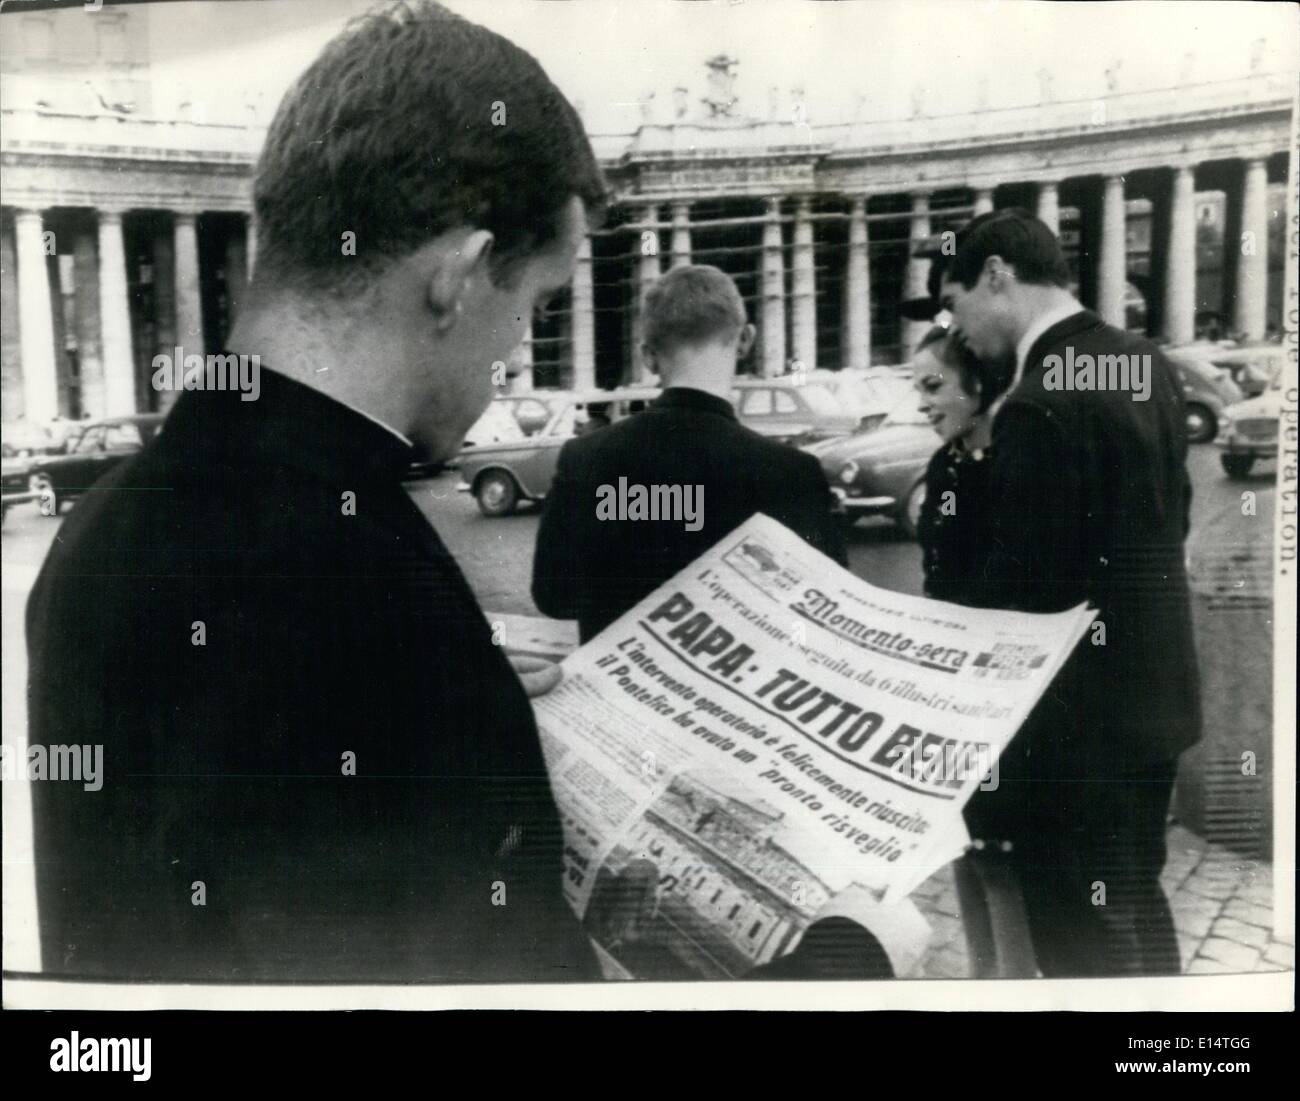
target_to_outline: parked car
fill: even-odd
[[[39,425],[20,420],[0,424],[0,454],[4,457],[23,457],[48,453],[56,449],[56,442],[47,429]]]
[[[1167,350],[1166,354],[1177,372],[1184,391],[1186,424],[1188,440],[1192,443],[1204,443],[1213,440],[1217,434],[1220,417],[1227,407],[1242,400],[1244,395],[1227,370],[1217,366],[1201,354],[1184,348]]]
[[[142,449],[158,432],[164,419],[164,414],[141,414],[88,422],[69,442],[66,454],[40,458],[32,463],[28,477],[28,488],[38,498],[42,515],[57,516],[64,503],[82,495],[97,481],[121,463]]]
[[[473,494],[483,515],[491,517],[510,515],[524,500],[543,501],[553,482],[560,448],[567,440],[615,422],[642,410],[660,394],[657,388],[631,387],[613,390],[571,391],[540,391],[526,397],[546,405],[551,414],[542,428],[522,438],[469,443],[456,458],[462,478],[457,490]],[[524,415],[533,416],[537,410],[527,409]]]
[[[7,455],[0,459],[0,524],[11,507],[35,499],[36,495],[29,488],[28,482],[31,459]]]
[[[806,380],[798,382],[792,377],[785,376],[777,378],[737,380],[732,393],[732,399],[740,423],[769,438],[799,446],[833,437],[851,434],[860,427],[861,416],[856,416],[823,384]]]
[[[555,411],[552,405],[554,391],[541,391],[534,393],[498,396],[492,400],[480,418],[467,433],[461,449],[495,443],[518,442],[537,434],[548,424]],[[460,467],[460,455],[445,461],[431,460],[417,444],[417,456],[412,462],[404,476],[407,481],[430,477],[445,469],[454,470]]]
[[[1251,398],[1262,394],[1285,359],[1286,353],[1281,344],[1258,344],[1241,347],[1209,347],[1204,356],[1217,366],[1229,371],[1242,392],[1243,398]]]
[[[836,511],[846,526],[853,526],[864,515],[886,515],[914,538],[925,491],[924,476],[929,460],[942,443],[926,417],[920,411],[917,395],[910,393],[902,398],[879,427],[843,438],[824,441],[802,448],[819,460],[836,501]]]
[[[910,367],[873,366],[866,368],[846,368],[836,371],[820,369],[808,373],[808,380],[824,386],[831,391],[844,410],[858,418],[857,431],[866,431],[879,425],[912,387],[912,373]]]
[[[1221,449],[1220,462],[1229,478],[1238,479],[1247,477],[1257,461],[1276,460],[1278,454],[1282,400],[1280,387],[1269,386],[1262,394],[1233,405],[1226,410],[1220,419],[1219,431],[1214,443]]]

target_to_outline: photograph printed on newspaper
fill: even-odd
[[[1295,615],[1300,419],[1300,8],[1244,2],[1049,3],[1032,0],[261,0],[0,2],[0,426],[3,445],[3,999],[6,1007],[534,1008],[1277,1009],[1294,1005]]]
[[[563,661],[564,682],[536,704],[544,748],[565,825],[565,892],[608,961],[635,978],[734,978],[791,950],[806,927],[839,892],[854,889],[888,907],[962,853],[970,842],[960,811],[977,786],[997,787],[997,759],[1095,615],[1083,607],[1053,615],[1016,614],[960,607],[877,588],[842,569],[770,518],[757,515]]]

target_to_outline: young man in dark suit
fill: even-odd
[[[1179,958],[1172,918],[1158,879],[1165,860],[1166,819],[1179,755],[1200,737],[1199,683],[1184,555],[1190,499],[1182,393],[1172,366],[1153,343],[1106,324],[1067,291],[1068,271],[1058,243],[1045,224],[1014,208],[980,216],[961,231],[942,280],[942,304],[952,312],[955,329],[980,358],[1014,365],[1014,382],[994,416],[991,479],[996,510],[982,560],[991,606],[1038,612],[1059,611],[1086,601],[1098,610],[1097,619],[1020,733],[1031,772],[1025,822],[1016,852],[1039,967],[1048,976],[1178,973]]]
[[[45,972],[135,980],[540,981],[600,978],[586,938],[561,894],[561,831],[525,686],[498,647],[456,562],[401,486],[416,442],[435,458],[451,456],[493,395],[493,362],[508,358],[536,304],[568,283],[580,241],[604,200],[603,180],[577,115],[531,57],[504,39],[426,2],[351,23],[288,92],[269,131],[254,187],[261,249],[251,291],[228,344],[262,371],[256,401],[237,391],[182,393],[156,441],[87,496],[65,523],[28,603],[31,742],[103,744],[102,790],[52,783],[33,785],[39,917]],[[508,124],[493,125],[495,101],[507,105]]]
[[[818,461],[798,450],[767,440],[739,424],[729,399],[737,358],[747,352],[755,336],[734,281],[716,267],[685,265],[670,271],[648,292],[645,302],[645,357],[664,382],[665,392],[645,411],[564,445],[538,533],[532,591],[537,606],[549,616],[578,619],[582,641],[589,639],[758,511],[772,516],[839,563],[846,563],[842,538],[831,512],[831,495]],[[792,953],[750,972],[747,979],[892,978],[896,969],[880,938],[880,912],[845,893],[807,931]],[[660,502],[675,501],[683,506],[652,518],[627,505],[638,487],[664,489]],[[920,952],[912,933],[884,936],[897,953]]]
[[[716,267],[687,265],[671,270],[646,294],[644,355],[664,383],[664,393],[645,411],[600,432],[564,444],[538,535],[531,592],[538,607],[547,615],[578,620],[582,641],[590,638],[757,512],[766,512],[843,565],[846,559],[840,531],[832,516],[830,491],[816,458],[764,438],[739,424],[730,400],[737,359],[750,348],[755,337],[734,282]],[[634,519],[635,507],[624,507],[639,487],[668,487],[682,506],[674,515]]]

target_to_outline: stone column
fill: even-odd
[[[797,199],[793,239],[792,262],[792,338],[794,358],[808,371],[815,369],[817,365],[815,258],[812,223],[810,219],[811,203],[808,198]]]
[[[786,347],[784,269],[780,198],[774,197],[768,200],[766,220],[763,225],[761,286],[762,302],[761,318],[762,372],[764,377],[776,377],[784,372]]]
[[[1059,234],[1059,197],[1058,184],[1053,181],[1044,181],[1038,185],[1036,217],[1046,225],[1053,234]]]
[[[672,205],[671,267],[676,267],[691,263],[690,203],[678,202]]]
[[[1196,270],[1195,215],[1194,202],[1194,175],[1191,167],[1175,167],[1173,171],[1169,211],[1169,232],[1166,257],[1167,266],[1164,284],[1164,313],[1162,331],[1165,338],[1174,345],[1190,343],[1194,337]]]
[[[871,363],[869,235],[868,224],[866,220],[866,198],[859,196],[851,200],[844,314],[847,356],[845,365],[852,368],[867,368]]]
[[[19,300],[17,279],[15,230],[7,210],[4,217],[0,219],[0,371],[4,383],[0,387],[0,420],[11,421],[21,417],[24,405],[21,354],[21,334],[19,326]]]
[[[584,237],[578,252],[576,265],[572,280],[571,313],[571,331],[573,362],[573,390],[593,389],[595,384],[594,325],[594,301],[591,242],[589,237]]]
[[[1249,341],[1263,340],[1266,331],[1268,270],[1267,259],[1268,226],[1267,221],[1267,182],[1266,165],[1263,159],[1256,158],[1245,162],[1241,203],[1241,232],[1238,240],[1225,240],[1225,247],[1238,249],[1236,289],[1235,327],[1243,339]]]
[[[25,418],[33,424],[44,424],[58,412],[58,378],[55,357],[53,315],[47,260],[44,247],[42,214],[38,211],[24,209],[15,212],[15,225],[20,341]]]
[[[135,372],[128,294],[127,270],[121,211],[101,209],[98,213],[99,290],[104,368],[104,398],[105,414],[109,416],[129,415],[137,411]]]
[[[200,274],[196,220],[196,214],[178,211],[174,216],[174,239],[176,338],[186,357],[192,354],[204,355],[206,351],[204,340],[200,288]]]
[[[975,193],[973,216],[977,217],[994,210],[993,188],[978,188]]]
[[[257,226],[255,216],[251,211],[246,217],[245,237],[246,243],[246,261],[248,277],[250,281],[254,273],[257,251]]]
[[[1117,175],[1106,177],[1104,181],[1100,259],[1098,278],[1097,311],[1105,322],[1124,329],[1125,319],[1124,300],[1127,280],[1126,229],[1125,205],[1123,177]]]
[[[661,273],[657,228],[653,229],[645,228],[638,234],[637,245],[638,258],[636,271],[635,294],[636,298],[633,311],[632,347],[633,381],[640,382],[650,370],[641,351],[645,338],[644,317],[644,307],[645,295],[658,279]],[[654,226],[658,220],[658,207],[652,204],[645,207],[640,214],[640,220],[645,227]]]
[[[931,224],[928,192],[919,192],[912,195],[906,276],[903,295],[905,299],[927,295],[927,281],[931,260],[912,255],[917,246],[931,234]],[[905,320],[902,324],[903,361],[910,359],[916,345],[930,328],[930,322]]]
[[[96,249],[96,236],[88,227],[78,230],[74,240],[74,268],[76,292],[75,324],[81,381],[82,412],[101,418],[106,412],[105,376],[101,338],[103,329],[100,311],[100,295],[98,285],[98,261]]]

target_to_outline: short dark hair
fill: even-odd
[[[981,214],[956,233],[956,253],[949,259],[944,278],[960,282],[967,290],[975,285],[989,256],[996,255],[1013,268],[1019,281],[1029,284],[1068,287],[1071,274],[1057,238],[1045,224],[1023,208],[1012,207]]]
[[[957,369],[961,386],[964,392],[979,399],[976,411],[983,413],[1008,389],[1013,377],[1013,366],[1009,364],[990,364],[981,359],[958,337],[947,326],[937,325],[932,327],[918,343],[914,353],[918,354],[928,349],[940,362]]]
[[[466,20],[430,0],[412,0],[354,19],[326,48],[286,94],[269,129],[258,168],[254,192],[259,232],[259,264],[279,280],[336,289],[413,251],[450,229],[468,225],[494,234],[493,278],[503,278],[503,268],[557,239],[570,196],[579,196],[594,220],[606,202],[606,185],[578,115],[531,55],[501,36]],[[355,255],[344,255],[344,233],[355,233]]]
[[[644,302],[644,339],[646,344],[656,351],[664,352],[681,345],[698,345],[714,339],[731,340],[747,323],[744,303],[732,278],[716,267],[707,265],[683,265],[671,270],[654,284],[646,294]]]

